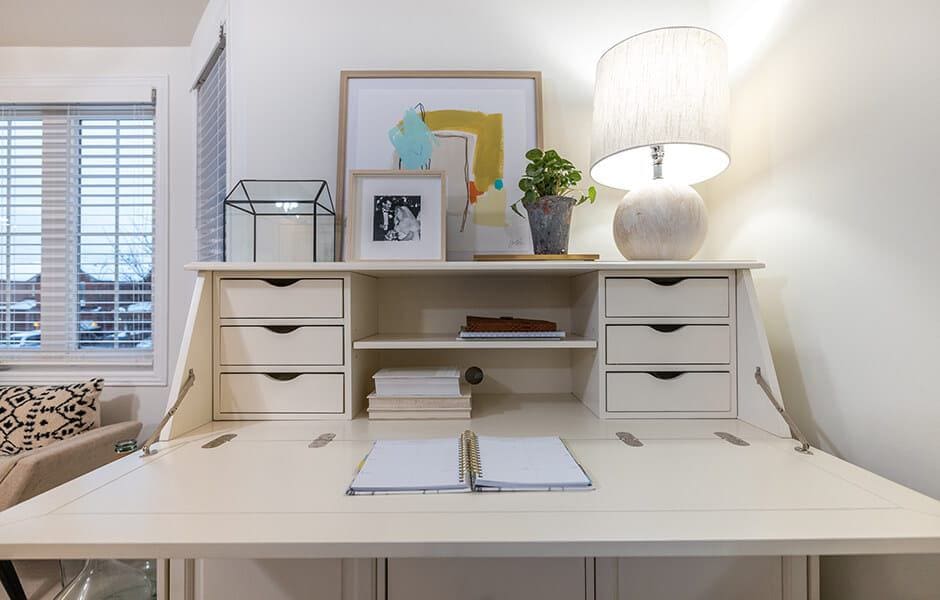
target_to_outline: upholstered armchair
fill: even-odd
[[[138,438],[142,426],[140,422],[128,421],[94,429],[67,439],[33,450],[9,456],[0,455],[0,511],[93,470],[119,457],[115,450],[115,444],[120,441]]]
[[[120,457],[114,448],[117,442],[136,439],[142,427],[140,422],[125,422],[98,427],[98,395],[102,388],[102,380],[96,379],[87,382],[61,386],[0,386],[0,510],[4,510],[87,473]],[[25,600],[26,597],[11,561],[0,559],[0,582],[11,600]]]
[[[104,465],[121,456],[115,449],[115,444],[120,441],[136,439],[142,427],[141,422],[129,421],[97,428],[37,449],[10,456],[0,455],[0,511],[31,498]],[[11,600],[25,600],[26,596],[11,561],[0,561],[0,582]]]

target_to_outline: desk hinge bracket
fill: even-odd
[[[196,380],[194,371],[191,367],[188,371],[186,380],[182,384],[177,398],[172,407],[166,413],[153,432],[141,446],[142,456],[149,456],[155,454],[156,450],[151,447],[158,441],[161,432],[178,410],[187,394],[193,386]]]
[[[786,410],[783,405],[774,395],[767,381],[763,378],[760,367],[756,367],[754,376],[757,383],[761,388],[773,406],[785,421],[790,431],[791,437],[795,440],[799,442],[799,446],[794,447],[795,451],[805,454],[812,454],[810,445],[807,439],[801,431],[796,423]]]
[[[737,436],[727,432],[720,431],[718,432],[714,432],[714,435],[727,442],[733,445],[743,447],[750,446],[750,443]]]
[[[202,445],[201,448],[206,449],[212,449],[220,446],[234,439],[238,435],[233,433],[224,434],[217,437]]]
[[[627,432],[616,432],[617,438],[626,445],[633,447],[643,447],[644,445],[636,436],[631,433]]]
[[[325,446],[333,440],[337,435],[333,433],[325,433],[320,435],[315,439],[307,446],[310,448],[321,448]]]

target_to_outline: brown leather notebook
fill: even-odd
[[[467,316],[464,330],[470,332],[530,332],[557,331],[557,324],[553,322],[544,320],[513,318],[515,317],[489,317]]]

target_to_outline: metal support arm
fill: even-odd
[[[774,396],[767,381],[763,378],[760,367],[757,367],[755,371],[755,380],[764,392],[774,407],[785,421],[789,428],[792,438],[801,444],[793,448],[798,452],[807,454],[811,454],[810,445],[796,423],[788,413],[780,402]]]
[[[156,450],[152,449],[152,445],[158,441],[161,432],[166,425],[177,411],[185,397],[195,382],[195,375],[193,369],[189,369],[187,378],[182,385],[177,399],[165,415],[151,435],[147,439],[141,448],[143,456],[149,456],[156,453]]]

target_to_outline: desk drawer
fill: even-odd
[[[220,331],[220,356],[222,365],[343,365],[343,326],[297,326],[259,325],[257,326],[221,326]]]
[[[726,325],[615,325],[606,327],[606,360],[608,364],[728,364],[730,360],[731,342],[730,327]]]
[[[220,377],[220,413],[248,413],[265,414],[288,413],[342,413],[344,409],[344,375],[337,373],[270,373],[222,373]]]
[[[696,278],[690,277],[653,277],[649,278],[606,278],[606,317],[729,317],[729,279],[725,277]]]
[[[224,278],[220,280],[219,301],[219,317],[224,318],[343,318],[343,281],[339,279],[317,279],[271,278],[259,279]]]
[[[608,372],[607,377],[607,410],[613,412],[725,412],[731,409],[731,374],[724,372],[681,372],[677,373],[619,372]]]

